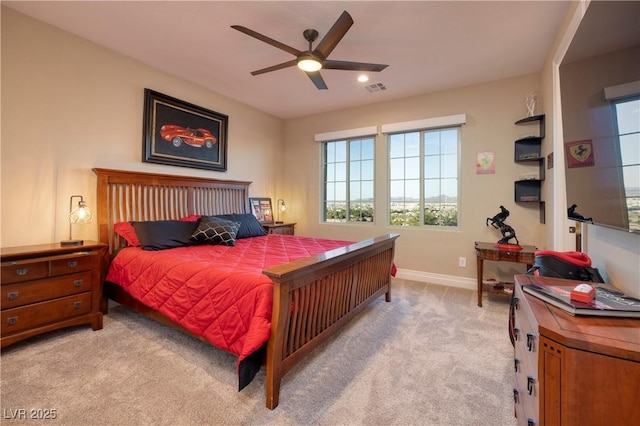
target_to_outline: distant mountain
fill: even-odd
[[[455,204],[458,202],[456,197],[454,197],[445,195],[441,197],[440,196],[432,197],[425,199],[425,203],[429,204],[432,203],[442,203]],[[420,200],[416,199],[405,199],[391,198],[390,201],[392,203],[419,203]]]

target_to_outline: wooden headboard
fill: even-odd
[[[99,228],[99,241],[109,245],[109,254],[126,244],[124,240],[113,232],[113,223],[131,221],[173,220],[193,214],[210,215],[248,212],[248,189],[251,182],[213,179],[172,175],[94,168],[94,172],[97,176],[97,212]]]

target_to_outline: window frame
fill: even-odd
[[[387,210],[388,226],[399,227],[410,229],[431,229],[458,230],[460,226],[461,165],[461,128],[463,123],[456,123],[443,126],[417,129],[408,129],[403,131],[389,132],[387,136],[387,157],[388,175]],[[392,169],[393,160],[412,158],[418,158],[419,169],[418,177],[410,179],[418,182],[418,199],[417,203],[418,213],[418,224],[416,226],[406,222],[412,218],[407,219],[406,198],[406,175],[404,179],[393,179],[394,173]],[[443,158],[450,156],[452,152],[443,152],[442,132],[456,130],[455,154],[455,186],[456,190],[455,199],[455,224],[450,224],[451,218],[445,208],[443,213],[443,205],[454,204],[445,202],[447,195],[443,189],[443,182],[453,178],[443,173]],[[439,214],[436,219],[439,223],[425,223],[427,207],[426,183],[430,180],[438,180],[440,202],[431,204],[440,204]],[[406,136],[413,134],[418,134],[418,155],[410,157],[406,155],[406,144],[403,156],[392,157],[392,138],[402,135]],[[394,213],[393,204],[399,201],[393,201],[394,196],[392,187],[394,182],[404,182],[403,202],[405,206],[403,223],[394,223]],[[431,153],[425,153],[425,136],[434,133],[439,134],[439,153],[435,155]],[[439,170],[437,178],[428,177],[425,163],[428,157],[432,159],[438,157]]]
[[[361,135],[332,140],[321,141],[321,179],[320,222],[324,224],[375,224],[376,215],[375,208],[376,181],[375,176],[376,152],[376,137],[372,135]],[[327,176],[329,164],[343,163],[336,161],[331,162],[327,159],[329,144],[345,143],[344,174],[344,181],[332,180]],[[344,203],[344,217],[331,220],[328,216],[328,207],[330,203],[328,197],[328,182],[344,182],[345,201],[340,201],[333,198],[332,204]],[[366,150],[371,152],[371,157],[362,157],[363,151],[361,147],[359,159],[352,159],[352,144],[366,142],[370,142],[370,147]],[[362,195],[364,191],[362,187],[363,182],[370,182],[370,202],[363,202]],[[370,162],[370,179],[363,179],[362,163]],[[360,183],[359,201],[352,199],[352,184]],[[353,204],[357,202],[361,205],[359,220],[352,215]],[[352,168],[358,163],[360,174],[358,179],[352,179]],[[365,204],[369,205],[371,221],[361,214],[367,208]]]
[[[633,199],[636,204],[640,204],[640,195],[630,195],[627,189],[632,187],[631,183],[627,182],[626,175],[631,169],[636,170],[636,175],[639,168],[640,170],[640,163],[633,163],[625,164],[624,150],[622,140],[624,136],[636,135],[636,137],[640,137],[640,129],[634,129],[629,132],[621,133],[619,122],[620,112],[617,105],[631,103],[631,102],[640,104],[640,93],[626,97],[615,99],[611,101],[617,144],[618,153],[619,157],[623,196],[625,201],[627,216],[628,227],[631,231],[636,232],[640,231],[640,220],[638,217],[639,213],[637,209],[633,207]]]

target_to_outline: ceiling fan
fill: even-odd
[[[318,89],[328,89],[319,71],[323,69],[380,72],[389,65],[348,61],[332,60],[327,58],[354,23],[348,12],[344,11],[319,43],[312,50],[312,44],[317,38],[319,34],[315,29],[308,29],[303,32],[303,36],[309,43],[309,50],[301,51],[256,32],[243,26],[233,24],[231,27],[250,36],[296,56],[293,60],[251,72],[253,76],[282,69],[297,65],[302,70],[306,73]]]

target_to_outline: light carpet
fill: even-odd
[[[286,375],[282,383],[279,406],[273,412],[265,408],[264,368],[246,389],[237,392],[236,357],[120,307],[112,308],[104,321],[104,329],[96,332],[85,326],[61,330],[27,340],[4,349],[0,361],[2,424],[15,425],[338,425],[516,425],[513,415],[513,352],[507,332],[508,299],[485,299],[483,309],[476,306],[476,293],[468,290],[394,279],[391,304],[379,299]],[[28,416],[55,409],[54,420],[18,419],[21,409]]]

